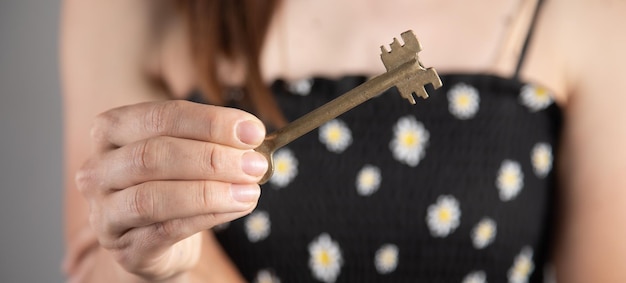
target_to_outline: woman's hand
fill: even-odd
[[[265,131],[262,123],[251,114],[234,109],[204,105],[183,101],[168,101],[144,103],[113,109],[98,116],[92,129],[92,136],[96,148],[95,152],[77,173],[76,180],[79,190],[88,201],[90,209],[90,222],[97,235],[100,245],[109,251],[123,268],[148,280],[159,280],[171,278],[192,268],[199,260],[202,238],[198,233],[219,224],[230,221],[250,213],[256,206],[260,192],[258,182],[267,169],[267,162],[263,156],[253,151],[264,139]]]

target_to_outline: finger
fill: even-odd
[[[261,121],[251,114],[237,109],[200,104],[180,100],[174,101],[150,102],[116,108],[101,114],[95,119],[92,131],[92,135],[97,147],[101,151],[123,146],[141,140],[159,136],[168,136],[205,141],[226,145],[242,149],[249,149],[256,148],[263,140],[265,136],[265,128]]]
[[[220,145],[205,142],[167,137],[159,137],[141,141],[112,151],[103,156],[94,166],[97,168],[96,181],[95,185],[105,189],[121,189],[133,186],[146,181],[165,180],[211,180],[232,183],[256,183],[266,171],[268,166],[267,160],[260,154],[252,150],[240,150]]]
[[[217,225],[232,221],[249,214],[255,207],[252,207],[246,211],[217,214],[210,214],[200,215],[188,218],[176,219],[171,220],[136,229],[137,235],[150,239],[155,243],[162,243],[166,245],[170,245],[175,243],[199,232],[211,229],[212,228]]]
[[[175,219],[192,217],[198,215],[246,211],[255,206],[260,194],[260,187],[256,184],[247,184],[243,185],[208,181],[156,181],[147,182],[113,193],[106,200],[109,213],[107,221],[111,226],[109,233],[120,234],[126,231],[130,228],[146,226],[156,223]]]
[[[231,221],[249,214],[255,208],[251,208],[242,212],[235,212],[220,214],[208,214],[179,219],[171,220],[129,230],[124,234],[118,238],[114,239],[110,242],[103,242],[104,247],[110,246],[112,250],[117,253],[116,258],[123,261],[124,266],[131,268],[138,268],[143,266],[143,261],[147,258],[157,258],[175,243],[194,235],[202,231],[206,231],[217,225]]]

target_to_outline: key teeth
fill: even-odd
[[[418,54],[421,50],[421,46],[417,38],[413,32],[410,30],[400,34],[403,41],[403,45],[397,38],[394,37],[392,43],[389,44],[389,50],[385,45],[381,46],[381,58],[387,70],[393,69],[410,60],[418,58]]]
[[[427,71],[426,72],[430,78],[429,82],[433,87],[435,90],[443,86],[442,82],[437,72],[434,68],[429,68],[425,70]]]
[[[422,50],[422,46],[421,45],[417,39],[416,35],[414,34],[412,30],[408,30],[410,31],[403,32],[401,35],[402,39],[403,39],[404,43],[403,47],[406,48],[410,49],[416,53],[420,52]]]
[[[412,104],[416,104],[415,97],[412,95],[426,99],[429,97],[428,93],[424,85],[431,84],[435,90],[443,85],[435,69],[431,68],[427,69],[421,69],[418,73],[416,77],[411,78],[411,82],[407,81],[396,84],[396,86],[402,97],[406,99]],[[419,81],[420,83],[416,85],[415,80]]]
[[[391,51],[392,52],[395,50],[399,49],[403,47],[400,43],[397,38],[395,38],[394,36],[393,41],[390,45]]]
[[[401,44],[399,40],[395,36],[392,42],[393,43],[389,44],[391,50],[387,50],[384,46],[381,46],[381,51],[388,53],[392,53],[394,50],[403,49],[401,48],[408,49],[416,53],[421,52],[422,47],[413,31],[409,30],[400,34],[404,44]]]
[[[416,101],[414,97],[413,98],[413,93],[409,93],[411,94],[405,95],[407,96],[403,95],[405,99],[407,99],[408,100],[410,104],[415,105],[416,103]]]

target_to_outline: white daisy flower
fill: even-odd
[[[518,162],[510,160],[504,160],[499,170],[498,175],[496,182],[496,185],[499,191],[499,196],[502,201],[508,201],[514,199],[519,193],[523,186],[523,178],[524,176],[521,170],[521,166]]]
[[[352,138],[351,131],[343,121],[335,119],[326,123],[319,128],[319,138],[321,142],[325,144],[328,150],[332,152],[339,153],[343,152],[352,142]]]
[[[537,111],[542,110],[546,108],[553,103],[553,99],[551,93],[545,88],[538,86],[527,84],[522,87],[520,95],[520,102],[527,107],[532,111]]]
[[[485,271],[473,271],[464,277],[462,283],[487,283]]]
[[[357,191],[359,195],[363,196],[367,196],[371,195],[378,190],[381,182],[381,172],[379,168],[375,166],[371,165],[365,165],[359,172],[357,176],[356,185]]]
[[[549,173],[552,168],[553,157],[552,153],[552,149],[550,145],[546,143],[537,143],[533,148],[531,152],[531,161],[533,168],[534,172],[538,177],[543,178]]]
[[[377,271],[381,274],[387,274],[392,272],[396,269],[398,262],[398,247],[393,244],[386,244],[377,250],[375,257],[375,264]]]
[[[438,198],[436,203],[429,206],[427,210],[427,224],[433,237],[445,237],[454,231],[459,226],[461,213],[458,201],[453,196],[447,195],[443,195]]]
[[[329,234],[323,233],[311,242],[308,247],[310,257],[309,260],[309,266],[315,278],[323,282],[331,283],[335,281],[339,275],[343,262],[342,255],[338,244],[330,238]]]
[[[275,186],[281,188],[286,186],[294,179],[298,172],[298,162],[291,150],[284,148],[277,151],[273,154],[274,164],[274,172],[269,182]]]
[[[524,247],[520,253],[515,258],[513,265],[508,272],[508,279],[510,283],[524,283],[528,282],[529,276],[533,272],[534,268],[533,257],[533,252],[532,248],[528,247]]]
[[[263,269],[258,272],[256,277],[254,281],[254,283],[279,283],[281,282],[279,278],[272,272],[266,269]]]
[[[463,120],[471,118],[475,116],[479,108],[480,98],[479,94],[476,88],[463,83],[459,83],[454,86],[448,91],[447,95],[449,102],[449,111],[456,117]]]
[[[287,88],[289,92],[302,96],[306,96],[309,95],[314,83],[314,80],[309,78],[304,78],[306,79],[301,79],[287,84]]]
[[[484,248],[493,242],[496,236],[497,228],[495,221],[489,218],[484,218],[472,229],[471,236],[473,244],[476,249],[480,249]]]
[[[395,159],[401,162],[413,167],[417,166],[420,161],[423,157],[425,153],[424,151],[429,139],[429,133],[421,122],[419,122],[412,116],[405,116],[399,119],[393,130],[394,132],[394,136],[390,144],[390,148]]]
[[[245,223],[244,223],[246,235],[251,242],[257,242],[262,240],[266,238],[270,233],[270,227],[271,225],[268,213],[263,211],[256,211],[246,217]]]

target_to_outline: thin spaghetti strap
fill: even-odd
[[[544,1],[545,0],[538,0],[535,9],[530,25],[528,29],[524,43],[517,62],[514,74],[514,78],[519,78],[519,74],[523,65],[527,52],[528,47],[529,47],[532,36],[535,29],[536,23],[539,16],[540,10]]]

